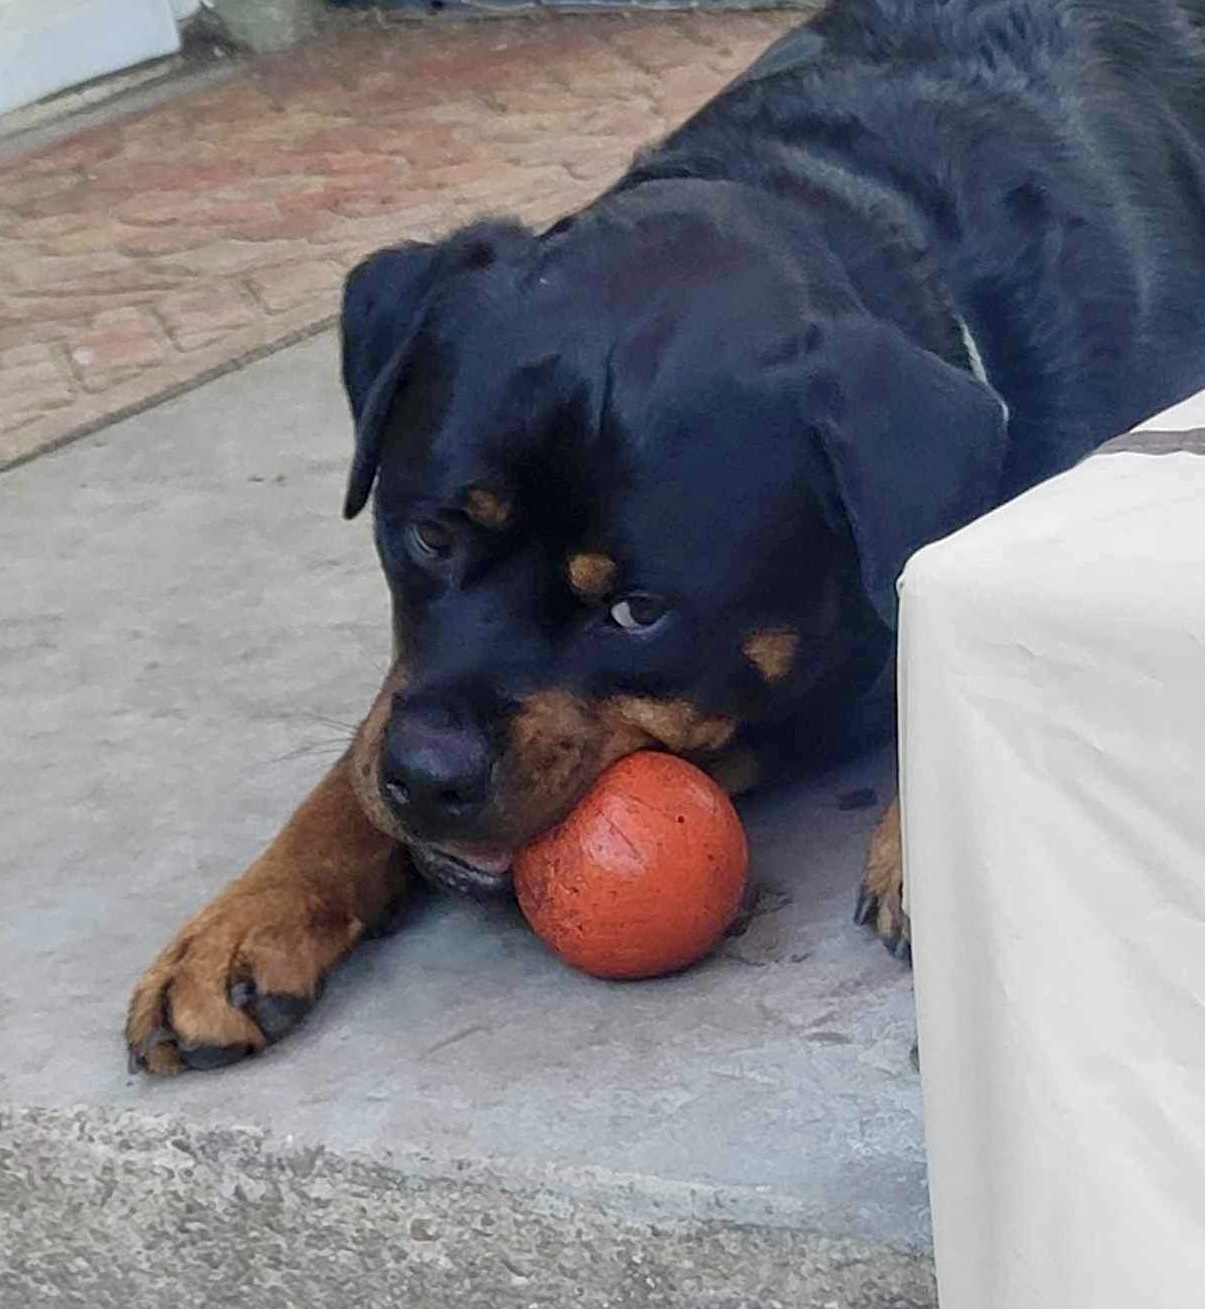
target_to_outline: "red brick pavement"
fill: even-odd
[[[335,313],[341,276],[357,258],[387,241],[432,235],[481,211],[512,211],[538,223],[587,200],[622,169],[634,149],[673,126],[800,17],[796,13],[553,17],[448,25],[399,25],[341,34],[289,55],[250,62],[236,78],[0,164],[0,466],[11,463],[325,324]]]

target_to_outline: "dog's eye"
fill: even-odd
[[[646,630],[652,627],[665,615],[667,607],[665,601],[658,597],[641,594],[633,594],[624,597],[612,605],[609,611],[609,616],[612,622],[623,630],[631,632]]]
[[[446,524],[436,519],[427,519],[411,524],[408,535],[414,551],[420,559],[437,560],[444,560],[451,554],[455,539],[453,530]]]

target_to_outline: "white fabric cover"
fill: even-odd
[[[1205,454],[1102,453],[914,557],[901,580],[901,779],[908,906],[912,924],[933,1216],[941,1309],[1186,1309],[1205,1304]],[[1205,393],[1142,426],[1161,431],[1205,427]]]

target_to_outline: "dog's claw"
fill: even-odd
[[[269,994],[258,997],[249,1011],[269,1043],[275,1042],[295,1027],[309,1013],[315,1002],[307,997],[279,994]]]
[[[246,1013],[257,1025],[270,1045],[292,1030],[311,1010],[317,998],[279,993],[261,993],[252,980],[241,980],[232,984],[228,992],[230,1004]]]
[[[255,1053],[255,1047],[247,1044],[238,1044],[229,1046],[198,1045],[193,1047],[177,1046],[178,1053],[181,1061],[188,1069],[196,1071],[210,1071],[222,1068],[239,1061]]]
[[[894,943],[885,940],[884,943],[894,958],[908,967],[912,967],[912,950],[910,940],[905,936],[901,935]]]
[[[148,1066],[150,1053],[160,1046],[174,1042],[174,1037],[170,1030],[163,1026],[156,1026],[141,1041],[128,1047],[128,1067],[130,1074],[144,1071]]]
[[[174,1042],[174,1036],[165,1028],[152,1028],[138,1043],[127,1048],[131,1058],[128,1064],[131,1072],[143,1072],[147,1067],[151,1051]]]
[[[882,902],[879,897],[863,885],[859,891],[854,916],[854,924],[859,927],[874,927],[882,944],[893,957],[908,967],[912,965],[911,935],[907,915],[900,910],[897,923],[892,921],[888,927],[879,921]]]

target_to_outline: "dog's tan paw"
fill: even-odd
[[[131,1067],[157,1074],[218,1068],[255,1053],[286,1034],[303,1018],[320,995],[324,978],[364,934],[364,924],[312,896],[275,887],[239,887],[235,884],[192,919],[140,978],[131,1000],[125,1032]]]
[[[905,962],[911,962],[910,926],[903,905],[903,877],[901,832],[899,803],[897,798],[887,810],[872,836],[855,913],[855,920],[858,925],[872,925],[876,933],[893,955]]]

